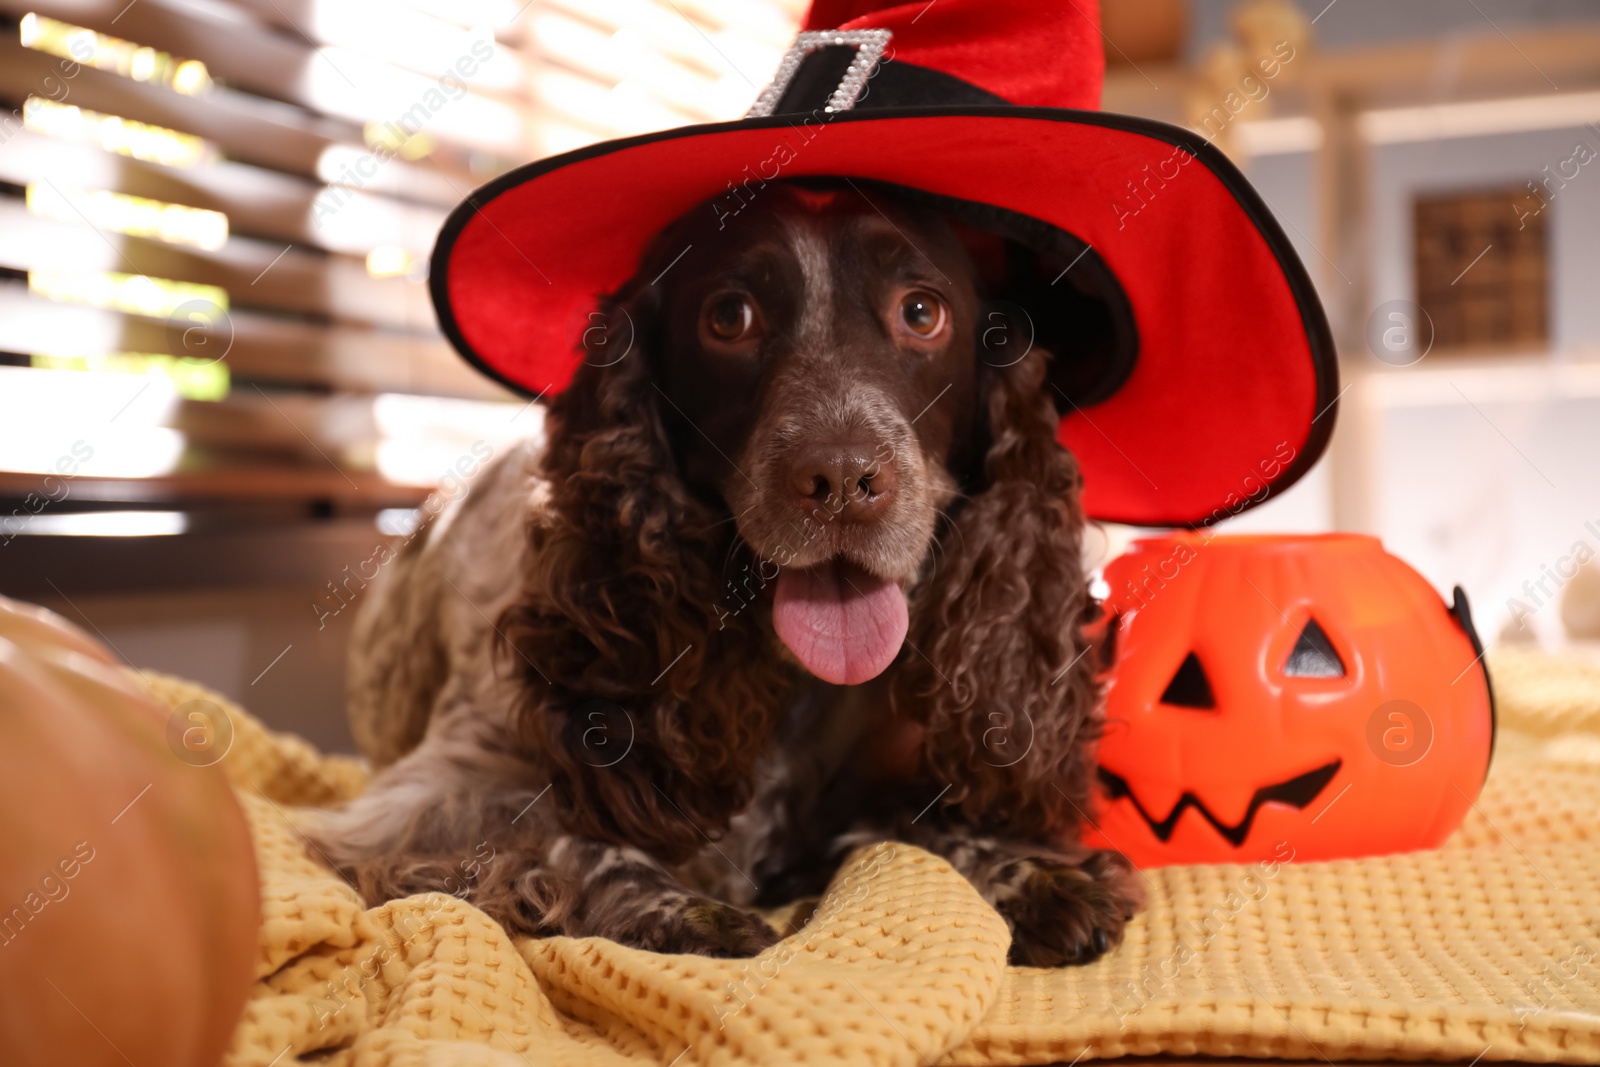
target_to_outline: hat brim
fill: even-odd
[[[1235,514],[1292,485],[1320,456],[1332,431],[1338,394],[1337,357],[1323,310],[1305,269],[1267,207],[1226,157],[1193,132],[1143,119],[1097,112],[1000,106],[844,111],[819,124],[787,116],[681,128],[594,145],[513,170],[475,192],[448,217],[434,249],[429,285],[442,329],[458,350],[481,370],[525,396],[547,395],[564,387],[582,358],[578,344],[598,299],[631,278],[651,237],[692,207],[720,194],[758,195],[761,181],[835,175],[897,184],[1036,217],[1085,241],[1117,278],[1131,306],[1139,343],[1136,363],[1118,391],[1096,404],[1065,411],[1057,436],[1076,456],[1084,476],[1084,508],[1092,518],[1144,526],[1198,526]]]

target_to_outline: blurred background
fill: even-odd
[[[342,679],[350,623],[383,546],[405,539],[428,492],[457,495],[489,455],[540,427],[540,412],[479,377],[440,338],[425,290],[428,251],[446,212],[476,186],[525,161],[616,136],[741,115],[767,80],[804,14],[799,0],[0,0],[0,593],[46,603],[101,637],[130,662],[199,679],[326,748],[348,750]],[[1107,109],[1186,125],[1221,145],[1255,182],[1317,282],[1340,345],[1343,380],[1338,431],[1327,456],[1297,487],[1224,529],[1372,532],[1442,589],[1464,584],[1486,637],[1552,644],[1600,637],[1600,417],[1600,6],[1583,0],[1103,0]],[[1109,527],[1095,541],[1102,558],[1139,532]]]

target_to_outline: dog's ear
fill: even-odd
[[[1048,353],[1036,346],[1026,357],[1004,367],[983,367],[980,377],[989,443],[983,459],[982,483],[969,501],[951,517],[933,575],[917,592],[913,604],[912,643],[921,654],[904,660],[894,696],[897,712],[924,725],[925,758],[933,775],[951,787],[941,800],[978,825],[1001,824],[1038,836],[1071,830],[1086,812],[1098,692],[1079,626],[1088,595],[1081,557],[1080,478],[1075,460],[1055,439],[1058,416],[1046,387]]]
[[[755,753],[776,698],[766,690],[775,683],[750,666],[763,660],[751,613],[728,614],[717,570],[730,553],[731,525],[688,491],[678,472],[662,420],[649,347],[660,342],[654,288],[636,280],[603,302],[586,335],[583,363],[550,408],[541,471],[549,498],[529,514],[527,566],[521,594],[499,621],[508,653],[502,661],[522,676],[520,728],[528,734],[527,747],[549,765],[555,802],[567,828],[585,835],[644,847],[661,856],[688,855],[745,803]]]

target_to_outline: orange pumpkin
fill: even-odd
[[[1285,846],[1303,861],[1436,847],[1459,825],[1485,778],[1493,741],[1493,697],[1464,594],[1457,587],[1454,605],[1445,605],[1423,577],[1367,536],[1226,536],[1186,533],[1139,541],[1104,570],[1110,590],[1097,629],[1108,677],[1105,732],[1101,741],[1095,844],[1121,851],[1141,867],[1198,862],[1252,862],[1285,857]]]
[[[47,611],[0,598],[0,1036],[6,1064],[153,1064],[213,1067],[225,1051],[253,980],[259,922],[259,893],[253,851],[242,813],[218,767],[197,767],[169,747],[166,711],[156,706],[95,641]]]

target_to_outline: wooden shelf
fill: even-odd
[[[319,519],[306,515],[254,515],[242,522],[238,516],[191,513],[191,531],[180,535],[147,537],[58,537],[18,536],[0,548],[0,595],[55,603],[63,592],[69,598],[141,591],[224,590],[229,595],[244,588],[297,587],[321,593],[326,582],[344,578],[344,567],[359,568],[381,544],[393,545],[396,539],[379,532],[371,516]],[[315,618],[308,596],[305,618]],[[69,606],[64,613],[76,618]]]
[[[221,466],[147,478],[104,478],[81,476],[69,481],[71,498],[80,501],[164,504],[246,502],[329,502],[337,506],[366,508],[415,507],[425,499],[428,489],[396,485],[373,473],[354,470],[338,471],[328,464],[318,467],[284,465],[274,466]],[[42,475],[0,471],[0,499],[19,499],[41,491]]]

